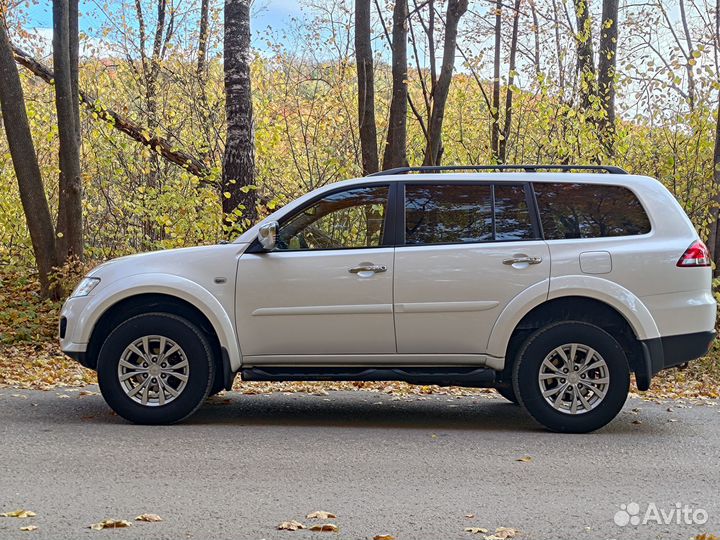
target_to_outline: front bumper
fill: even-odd
[[[653,376],[663,369],[674,367],[703,356],[707,353],[716,336],[715,330],[703,332],[662,337],[640,341],[643,352],[643,360],[636,371],[636,382],[639,390],[648,390]]]
[[[86,351],[88,346],[87,339],[83,339],[81,330],[87,314],[83,311],[93,296],[86,296],[84,297],[72,297],[66,300],[60,314],[60,319],[58,327],[60,346],[62,352],[82,365],[86,367],[95,368],[88,364],[89,358]]]

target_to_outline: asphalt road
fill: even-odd
[[[133,426],[112,415],[100,396],[59,391],[41,392],[0,389],[0,513],[25,507],[38,515],[31,519],[0,518],[0,538],[250,539],[369,538],[385,532],[398,539],[483,538],[463,531],[467,527],[511,527],[521,531],[520,539],[688,539],[699,533],[720,534],[720,403],[682,407],[630,399],[620,417],[601,431],[587,435],[557,435],[540,430],[519,408],[497,398],[436,396],[400,398],[365,392],[331,393],[326,396],[299,394],[247,395],[232,393],[207,403],[186,424],[168,427]],[[667,513],[679,504],[705,511],[695,515],[705,524],[646,524],[618,526],[613,519],[621,504],[638,503],[642,520],[650,504]],[[311,526],[305,515],[318,509],[336,513],[339,534],[274,530],[279,522],[295,518]],[[93,531],[85,527],[106,518],[130,519],[144,512],[158,513],[165,520],[159,523],[134,523],[129,529]],[[35,532],[20,532],[20,526],[37,525]],[[527,462],[515,461],[526,455],[533,459]]]

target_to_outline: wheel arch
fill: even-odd
[[[209,337],[221,368],[227,363],[231,372],[240,369],[241,355],[231,318],[221,304],[210,292],[193,282],[177,276],[151,276],[143,275],[143,281],[150,284],[138,284],[138,276],[133,276],[132,283],[114,282],[110,289],[97,297],[84,309],[80,326],[82,334],[81,341],[87,343],[87,355],[91,365],[95,363],[99,349],[108,333],[121,321],[136,314],[152,311],[165,311],[185,317],[201,328]]]
[[[511,305],[504,310],[494,327],[488,345],[488,351],[490,355],[503,359],[502,373],[506,375],[510,373],[515,355],[520,345],[529,334],[541,327],[554,322],[569,320],[577,320],[592,323],[609,332],[618,340],[625,350],[629,361],[631,370],[636,371],[643,366],[643,351],[639,340],[658,337],[659,333],[650,313],[640,300],[634,297],[625,305],[618,300],[619,296],[614,296],[595,291],[591,295],[584,292],[567,290],[567,294],[550,293],[546,299],[539,299],[525,304],[526,309],[507,312]],[[623,301],[628,302],[627,296]]]

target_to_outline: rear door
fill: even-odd
[[[408,182],[398,187],[402,205],[402,215],[397,217],[399,233],[396,243],[394,287],[395,324],[398,353],[480,354],[485,353],[490,333],[497,318],[509,301],[526,288],[549,278],[550,264],[548,246],[541,239],[529,185],[521,183],[442,182],[434,181]]]

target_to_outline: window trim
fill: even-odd
[[[501,182],[489,180],[470,181],[466,180],[454,180],[422,179],[424,180],[398,182],[397,205],[395,223],[395,247],[458,246],[543,241],[542,231],[533,190],[529,181],[505,181]],[[492,227],[493,239],[468,242],[447,242],[412,244],[406,244],[405,239],[406,222],[405,217],[405,198],[407,185],[449,185],[476,186],[489,185],[491,189]],[[532,230],[533,238],[501,240],[495,239],[496,232],[495,217],[495,185],[504,186],[519,186],[523,187]]]
[[[569,242],[606,240],[636,238],[643,238],[653,234],[655,229],[652,214],[647,209],[641,197],[632,189],[626,185],[611,183],[581,182],[575,181],[562,181],[554,178],[554,180],[538,181],[529,182],[529,194],[533,200],[536,218],[542,235],[542,239],[547,242]],[[537,196],[535,189],[535,184],[573,184],[584,185],[594,187],[612,187],[625,189],[633,195],[640,205],[649,223],[649,231],[639,234],[628,234],[613,236],[596,236],[584,238],[546,238],[542,224]]]
[[[279,229],[286,223],[319,201],[337,193],[371,187],[388,187],[388,197],[383,229],[383,238],[378,246],[368,246],[312,249],[277,249],[270,251],[263,249],[256,237],[245,253],[303,253],[337,251],[345,251],[378,249],[395,246],[392,241],[395,235],[396,224],[393,209],[396,205],[397,189],[396,182],[384,181],[366,182],[339,187],[320,193],[289,213],[278,219]]]

